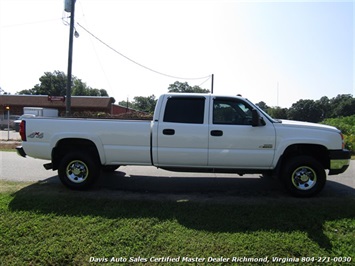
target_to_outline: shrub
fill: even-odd
[[[345,147],[349,150],[350,150],[352,154],[355,154],[355,115],[350,116],[326,119],[321,123],[329,125],[334,126],[340,130],[341,130],[344,135]]]

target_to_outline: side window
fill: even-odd
[[[163,121],[166,122],[198,124],[203,124],[205,103],[205,98],[201,97],[173,97],[168,99],[165,110]]]
[[[252,125],[252,109],[245,103],[241,101],[234,99],[215,99],[213,105],[213,124],[246,125]]]

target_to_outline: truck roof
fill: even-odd
[[[192,96],[196,97],[197,96],[214,97],[231,97],[243,99],[247,99],[239,94],[235,95],[220,94],[202,93],[164,93],[166,94],[162,94],[161,97],[164,96]]]

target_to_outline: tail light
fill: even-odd
[[[22,120],[20,124],[19,131],[19,133],[21,137],[22,141],[27,141],[26,136],[26,121],[24,120]]]
[[[342,142],[342,149],[345,149],[345,144],[344,137],[342,133],[340,133],[341,138]]]

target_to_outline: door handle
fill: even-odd
[[[211,136],[217,136],[215,137],[223,136],[223,131],[221,130],[213,130],[210,132]]]
[[[164,135],[174,135],[175,134],[175,130],[173,129],[164,129],[163,132]]]

